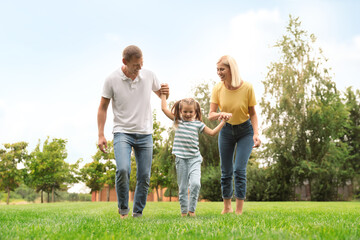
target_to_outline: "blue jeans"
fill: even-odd
[[[235,197],[238,199],[245,199],[246,191],[246,166],[251,153],[254,142],[253,139],[253,129],[250,120],[248,120],[242,124],[236,125],[226,124],[219,133],[219,141],[218,141],[221,165],[221,186],[223,199],[231,199],[233,196],[233,178],[234,176],[235,188]]]
[[[147,197],[150,180],[151,169],[153,149],[153,140],[151,134],[136,134],[118,133],[114,133],[114,150],[117,170],[116,171],[115,185],[117,194],[119,213],[123,215],[130,213],[128,205],[129,199],[129,185],[131,169],[131,153],[133,147],[137,166],[137,181],[134,198],[133,213],[137,213],[141,214],[146,204]]]
[[[200,190],[201,185],[200,181],[201,175],[201,170],[202,156],[191,158],[184,158],[176,157],[175,161],[176,165],[177,178],[179,189],[179,198],[181,213],[195,212]]]

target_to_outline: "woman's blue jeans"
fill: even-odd
[[[137,181],[134,198],[133,213],[137,213],[142,214],[143,209],[145,208],[147,197],[150,180],[151,169],[153,149],[153,140],[151,134],[138,134],[114,133],[114,151],[117,169],[116,174],[115,183],[117,195],[119,212],[120,214],[124,215],[129,213],[128,200],[129,202],[129,187],[131,168],[131,157],[132,147],[134,150],[137,167]]]
[[[246,191],[246,166],[251,153],[254,142],[253,139],[253,129],[250,120],[238,125],[232,125],[227,123],[222,129],[219,134],[218,141],[221,165],[221,186],[223,199],[231,199],[233,196],[233,178],[234,176],[235,188],[235,197],[238,199],[245,199]]]

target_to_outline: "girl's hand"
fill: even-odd
[[[226,122],[227,121],[232,117],[232,113],[220,112],[220,114],[218,118],[218,120],[223,120],[223,118]]]

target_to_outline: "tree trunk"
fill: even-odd
[[[108,184],[107,193],[107,202],[109,202],[110,198],[110,187]]]
[[[47,203],[51,202],[50,201],[50,194],[51,193],[47,192]]]
[[[10,193],[10,189],[11,188],[7,187],[7,205],[9,205]]]
[[[52,188],[52,202],[54,202],[54,185]]]
[[[160,201],[159,195],[158,186],[156,186],[157,200]]]
[[[171,194],[171,189],[169,191],[170,201],[171,203],[172,192]]]
[[[41,203],[45,202],[43,200],[43,190],[41,190]]]

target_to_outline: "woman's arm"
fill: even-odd
[[[258,130],[258,121],[256,111],[254,106],[248,108],[251,122],[253,127],[254,133],[253,139],[254,141],[254,148],[259,147],[261,143],[261,141],[259,137]]]
[[[221,112],[217,112],[218,106],[218,104],[214,103],[210,103],[210,111],[208,116],[209,120],[220,120],[225,119],[227,122],[232,116],[232,114],[231,113]]]
[[[167,117],[172,120],[174,120],[174,114],[168,109],[166,100],[166,96],[165,94],[161,94],[161,106],[162,110]]]
[[[225,124],[226,123],[224,119],[213,129],[209,128],[210,127],[205,126],[203,132],[208,135],[211,136],[215,136],[222,128]]]

